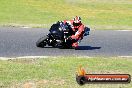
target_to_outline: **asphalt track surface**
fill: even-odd
[[[118,31],[106,30],[108,31],[100,30],[94,30],[90,32],[90,36],[84,37],[84,38],[81,42],[78,50],[70,49],[61,49],[49,47],[44,48],[40,48],[36,47],[36,41],[41,37],[47,34],[48,33],[48,29],[38,28],[25,28],[7,27],[1,27],[0,30],[0,57],[12,57],[31,56],[132,56],[132,31]]]

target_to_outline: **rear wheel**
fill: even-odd
[[[41,48],[45,47],[47,43],[46,40],[47,38],[48,40],[47,36],[45,36],[41,38],[36,42],[36,46],[38,47],[42,47]]]

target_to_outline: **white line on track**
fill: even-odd
[[[126,31],[127,32],[131,31],[132,33],[132,30],[114,30],[117,31],[124,31],[122,32]]]
[[[0,60],[7,60],[20,59],[33,59],[40,58],[38,59],[45,58],[49,58],[51,56],[24,56],[22,57],[0,57]]]
[[[62,56],[23,56],[21,57],[0,57],[0,60],[7,60],[20,59],[37,59],[35,58],[39,59],[50,58],[57,58]],[[76,58],[91,58],[93,57],[87,56],[79,56]],[[73,55],[73,57],[74,57],[74,56]]]
[[[128,58],[132,58],[132,56],[119,56],[117,57]]]
[[[30,27],[24,26],[26,27],[19,27],[22,28],[26,28],[24,29],[32,28]]]
[[[79,56],[76,58],[91,58],[93,57],[87,56]]]
[[[21,57],[0,57],[0,60],[7,60],[20,59],[37,59],[35,58],[39,59],[50,58],[50,57],[53,58],[57,58],[59,56],[23,56]],[[87,56],[79,56],[76,58],[91,58],[93,57]],[[132,56],[118,56],[116,57],[127,58],[132,58]]]
[[[36,58],[49,58],[51,56],[25,56],[21,57],[17,57],[18,59],[29,58],[33,59]]]

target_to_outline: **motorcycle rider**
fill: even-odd
[[[64,24],[67,23],[68,23],[68,26],[69,24],[72,29],[74,33],[72,33],[74,34],[67,39],[74,41],[72,45],[73,48],[77,48],[79,43],[79,41],[83,39],[84,29],[85,27],[81,21],[81,18],[77,16],[72,20],[68,20],[70,21],[64,20]]]

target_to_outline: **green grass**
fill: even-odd
[[[84,23],[84,24],[89,25],[93,28],[96,29],[132,29],[132,1],[130,0],[86,0],[0,0],[0,25],[3,26],[22,26],[41,27],[48,27],[53,23],[59,20],[70,19],[77,15],[81,16]]]
[[[111,74],[109,73],[116,74],[120,74],[120,73],[124,74],[128,74],[132,75],[132,58],[127,58],[111,57],[107,58],[103,57],[95,57],[91,58],[81,57],[55,57],[57,58],[50,57],[52,58],[48,58],[40,59],[39,58],[33,59],[19,59],[3,61],[1,59],[0,64],[0,87],[2,88],[6,87],[21,88],[25,86],[33,86],[39,88],[76,88],[80,87],[76,82],[75,77],[78,68],[81,64],[83,67],[88,72],[86,73],[93,74],[91,73],[99,74],[103,73],[104,74]],[[87,84],[81,87],[83,88],[132,88],[132,83],[128,84]]]

